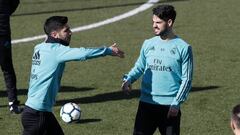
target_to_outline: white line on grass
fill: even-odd
[[[91,29],[95,28],[108,24],[119,21],[120,20],[124,19],[137,14],[141,12],[146,10],[151,7],[160,0],[147,0],[149,1],[144,4],[140,6],[139,7],[132,10],[123,14],[116,16],[112,18],[111,18],[98,22],[83,26],[77,27],[72,29],[71,28],[72,32],[77,32]],[[12,44],[16,44],[19,43],[32,41],[45,38],[47,36],[45,35],[39,35],[37,36],[29,37],[25,38],[12,40]]]

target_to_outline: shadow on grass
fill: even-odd
[[[41,4],[45,4],[58,3],[67,3],[79,1],[80,0],[67,0],[69,1],[63,0],[51,0],[47,1],[24,1],[20,3],[25,5],[26,4],[30,5]]]
[[[205,87],[192,87],[191,91],[189,92],[193,92],[206,91],[220,88],[219,86],[207,86]]]
[[[62,86],[59,91],[60,92],[83,92],[93,90],[96,88],[90,87],[83,87],[79,88],[70,86]]]
[[[94,90],[96,88],[88,87],[83,87],[79,88],[70,86],[62,86],[59,91],[59,92],[63,93],[64,92],[82,92]],[[27,89],[18,89],[17,93],[19,94],[17,95],[27,95],[28,91]],[[0,93],[0,97],[7,97],[7,94],[6,90],[1,90]]]
[[[101,94],[98,94],[94,96],[89,97],[73,98],[75,99],[60,100],[56,101],[56,106],[61,106],[66,103],[71,102],[73,102],[79,104],[84,104],[97,103],[110,101],[125,100],[136,98],[139,98],[140,94],[140,90],[138,89],[133,89],[129,95],[124,94],[122,91],[118,90],[118,91]],[[189,92],[194,92],[207,91],[217,89],[221,87],[217,86],[206,86],[204,87],[192,87],[191,91]],[[80,91],[83,89],[81,88],[76,88],[75,92],[76,91]],[[7,107],[7,105],[0,105],[0,107]],[[95,89],[93,88],[89,88],[89,90]],[[71,87],[65,86],[66,87],[70,88]],[[21,105],[23,105],[22,103]]]
[[[57,106],[62,105],[68,102],[73,102],[79,104],[84,104],[95,103],[111,101],[121,100],[125,99],[129,99],[136,98],[140,96],[140,91],[138,90],[132,90],[130,94],[131,95],[127,95],[122,92],[122,91],[119,90],[115,92],[106,93],[102,94],[98,94],[94,96],[88,97],[84,97],[71,99],[65,100],[58,100],[56,103]]]
[[[100,119],[79,119],[81,120],[75,123],[79,124],[83,124],[88,123],[99,122],[103,120]]]
[[[11,15],[13,16],[20,16],[35,15],[50,14],[55,13],[72,12],[78,11],[93,10],[101,9],[112,8],[121,7],[132,6],[141,5],[145,3],[146,2],[136,2],[134,3],[118,4],[113,5],[99,6],[90,7],[78,8],[72,9],[74,8],[68,9],[63,9],[51,11],[47,11],[35,12],[24,13],[16,14]],[[159,4],[162,3],[181,2],[179,1],[190,1],[188,0],[163,0],[158,2]],[[39,3],[33,2],[35,3],[32,4],[41,4]],[[48,2],[47,0],[46,2]],[[40,3],[42,4],[42,2]]]
[[[134,91],[133,89],[129,95],[124,94],[123,92],[119,90],[119,91],[107,93],[95,95],[96,96],[87,97],[77,98],[65,100],[58,100],[56,103],[57,106],[62,105],[68,102],[72,102],[82,104],[96,103],[103,102],[112,101],[128,99],[137,98],[140,96],[140,91],[139,89],[135,89]],[[210,90],[217,89],[220,87],[218,86],[208,86],[204,87],[192,87],[191,91],[189,92],[194,92],[205,91]]]

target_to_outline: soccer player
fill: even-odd
[[[153,9],[152,25],[155,36],[149,39],[145,40],[142,46],[139,57],[134,66],[128,74],[124,76],[124,81],[122,85],[122,90],[127,93],[129,93],[131,89],[131,84],[135,81],[142,75],[141,92],[140,100],[134,126],[134,135],[152,135],[155,131],[157,127],[162,135],[180,135],[180,118],[181,114],[180,110],[180,106],[186,99],[191,88],[193,65],[193,60],[191,46],[173,32],[173,25],[175,20],[176,12],[173,6],[169,5],[160,5]]]
[[[7,90],[9,104],[9,108],[10,112],[18,114],[21,113],[22,110],[23,109],[18,107],[19,103],[20,103],[17,97],[16,77],[12,61],[11,33],[10,24],[10,16],[14,13],[17,8],[19,4],[19,0],[0,0],[0,64],[3,74]]]
[[[232,109],[231,124],[232,131],[233,131],[235,135],[240,135],[240,104],[237,105],[233,107],[235,108]]]
[[[48,37],[46,41],[35,46],[33,55],[32,60],[32,65],[29,85],[28,94],[28,98],[25,104],[24,110],[22,114],[23,135],[64,135],[63,131],[52,112],[52,108],[54,104],[57,93],[60,87],[60,83],[66,62],[71,61],[83,61],[88,59],[100,57],[108,55],[121,57],[122,58],[124,57],[124,53],[114,44],[109,47],[93,48],[70,48],[69,45],[71,38],[72,33],[68,24],[68,18],[63,16],[52,16],[45,21],[44,30]]]

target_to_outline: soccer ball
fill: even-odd
[[[67,104],[63,105],[60,111],[60,116],[64,122],[69,123],[73,122],[74,121],[79,121],[81,116],[81,110],[79,106],[77,104],[73,103],[65,103]]]

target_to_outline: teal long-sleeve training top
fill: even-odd
[[[193,71],[193,59],[191,46],[186,43],[185,41],[178,37],[167,41],[161,39],[158,35],[152,38],[144,41],[140,53],[140,55],[134,66],[131,70],[126,76],[126,80],[132,83],[138,79],[143,74],[141,86],[141,95],[140,99],[141,101],[153,104],[170,105],[180,107],[181,102],[185,101],[188,95],[191,88],[192,77]]]
[[[72,61],[83,61],[89,59],[112,54],[112,50],[106,47],[98,48],[71,48],[60,43],[47,43],[45,42],[35,46],[33,55],[32,60],[32,65],[29,85],[28,94],[28,98],[25,104],[26,105],[36,110],[40,111],[44,111],[51,112],[52,108],[55,103],[56,96],[58,91],[60,87],[60,83],[65,66],[65,62]]]

